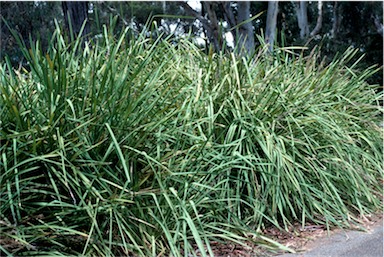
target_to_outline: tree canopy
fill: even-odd
[[[133,33],[139,34],[151,16],[156,26],[153,32],[158,36],[163,35],[174,35],[175,38],[187,35],[192,35],[197,43],[208,50],[211,46],[218,51],[224,49],[231,51],[238,45],[237,53],[250,54],[260,43],[258,36],[262,36],[270,45],[270,49],[275,44],[287,46],[307,46],[309,52],[316,46],[320,46],[323,56],[330,60],[339,52],[342,52],[350,46],[357,48],[366,55],[365,60],[361,65],[383,64],[383,56],[382,46],[383,38],[383,2],[324,2],[320,1],[304,2],[275,1],[265,2],[260,1],[250,2],[222,1],[184,1],[179,2],[157,1],[150,2],[128,1],[124,2],[91,1],[80,3],[88,8],[87,18],[84,13],[80,15],[82,19],[87,19],[87,26],[83,31],[92,39],[102,32],[104,24],[114,27],[114,32],[118,35],[123,27],[130,27]],[[34,41],[38,39],[43,49],[48,43],[55,26],[54,19],[62,26],[68,29],[67,12],[73,2],[53,2],[36,1],[32,2],[0,2],[1,18],[1,47],[0,58],[9,55],[12,62],[16,65],[23,60],[8,27],[16,30],[27,42],[29,37]],[[382,85],[382,79],[379,75],[373,78]]]

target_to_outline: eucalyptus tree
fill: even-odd
[[[269,44],[269,50],[272,51],[275,39],[277,22],[278,6],[278,1],[269,1],[268,4],[267,20],[266,25],[266,30],[265,35],[266,43]]]
[[[295,4],[297,16],[298,25],[300,30],[300,38],[303,39],[307,37],[309,33],[308,17],[307,12],[307,6],[308,2],[304,1],[299,1],[301,2],[295,2]]]
[[[27,47],[30,47],[30,39],[39,41],[39,45],[42,49],[46,49],[55,27],[54,19],[58,19],[59,23],[62,19],[62,13],[60,5],[60,2],[50,1],[49,2],[43,1],[0,1],[0,59],[2,60],[7,54],[13,65],[18,66],[20,62],[23,62],[23,58],[19,47],[10,30],[15,30],[23,39]]]
[[[78,36],[84,23],[84,28],[81,35],[86,38],[90,32],[90,26],[88,22],[86,22],[88,19],[88,12],[89,8],[88,6],[88,2],[76,1],[62,1],[62,7],[65,19],[65,23],[67,28],[70,32],[71,40],[72,42]]]
[[[318,10],[318,16],[317,18],[316,25],[312,31],[311,30],[310,36],[312,37],[318,34],[320,31],[322,27],[323,17],[323,3],[322,1],[318,1],[318,6],[317,4]]]
[[[195,10],[186,2],[181,2],[181,5],[187,14],[193,16],[201,23],[206,35],[208,44],[211,44],[216,51],[222,50],[225,45],[227,33],[231,33],[237,53],[244,56],[252,54],[255,51],[254,28],[251,22],[260,15],[251,15],[251,1],[240,1],[236,3],[227,1],[201,1],[202,7],[200,11]]]

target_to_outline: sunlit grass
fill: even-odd
[[[265,227],[275,226],[286,230],[293,222],[313,222],[330,226],[346,226],[358,216],[374,212],[382,207],[382,131],[377,125],[382,117],[377,102],[381,97],[364,80],[375,72],[374,66],[360,73],[351,61],[358,51],[351,49],[325,67],[319,64],[316,56],[298,57],[279,49],[275,56],[267,55],[262,48],[249,61],[230,54],[207,55],[187,40],[181,40],[175,45],[168,40],[156,41],[144,38],[144,34],[129,42],[124,33],[116,39],[105,29],[102,40],[80,51],[80,41],[67,45],[59,30],[55,31],[54,39],[47,53],[42,53],[37,42],[23,52],[31,70],[14,70],[8,60],[2,61],[0,72],[0,185],[0,203],[1,240],[10,244],[1,243],[1,250],[8,256],[21,254],[107,256],[137,255],[142,256],[214,256],[214,249],[209,243],[230,241],[245,245],[250,242],[269,249],[285,248],[261,233]]]

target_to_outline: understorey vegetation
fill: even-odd
[[[321,63],[316,50],[306,57],[296,48],[276,48],[272,55],[263,43],[251,58],[242,58],[233,54],[204,52],[186,38],[174,43],[171,39],[153,40],[142,33],[134,39],[127,36],[128,28],[117,38],[105,28],[102,36],[90,44],[82,43],[80,38],[68,45],[59,28],[55,31],[47,52],[41,52],[39,42],[30,42],[31,48],[21,47],[28,66],[13,69],[8,57],[1,62],[0,73],[0,250],[7,256],[47,255],[64,256],[215,256],[215,246],[229,242],[254,251],[290,251],[287,247],[270,239],[264,230],[271,227],[287,231],[297,221],[303,226],[309,222],[330,227],[347,227],[364,216],[382,209],[383,130],[378,126],[382,117],[377,86],[367,84],[365,80],[377,71],[377,66],[358,71],[358,49],[349,49],[328,64]],[[24,41],[17,39],[22,47]]]

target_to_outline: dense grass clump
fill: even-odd
[[[279,49],[274,56],[267,54],[262,47],[253,58],[242,59],[232,54],[206,54],[187,40],[181,40],[175,45],[167,40],[157,41],[145,38],[144,33],[134,40],[128,41],[124,33],[115,40],[105,28],[103,38],[90,47],[80,50],[80,41],[67,45],[58,29],[47,53],[41,52],[38,44],[23,50],[30,69],[14,70],[7,60],[0,65],[0,193],[1,251],[9,255],[53,255],[120,256],[126,255],[149,256],[203,256],[216,254],[212,243],[233,241],[237,244],[262,246],[270,249],[285,248],[262,234],[263,229],[272,226],[287,230],[293,222],[313,222],[330,226],[346,226],[360,216],[374,212],[382,207],[382,131],[377,125],[382,117],[377,102],[381,97],[364,80],[376,71],[372,68],[359,72],[351,61],[358,50],[349,50],[327,66],[320,65],[315,55],[307,57],[293,55],[285,49]]]

